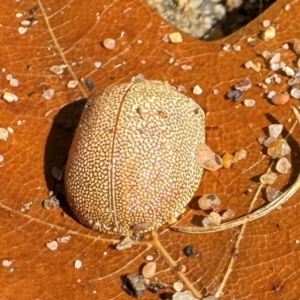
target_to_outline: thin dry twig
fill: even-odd
[[[152,231],[151,234],[151,243],[154,248],[159,251],[162,256],[169,265],[176,273],[177,275],[180,279],[185,285],[187,289],[191,291],[194,296],[198,299],[203,299],[201,292],[197,290],[194,286],[184,274],[178,270],[178,266],[175,261],[174,261],[166,250],[162,245],[159,240],[156,232]]]
[[[268,214],[279,206],[284,203],[292,197],[295,192],[299,189],[300,185],[300,174],[294,183],[279,197],[265,206],[251,213],[236,219],[219,225],[207,227],[191,227],[187,226],[177,227],[172,227],[172,230],[180,232],[196,234],[199,233],[208,233],[220,231],[235,227],[241,225],[245,224],[249,222],[260,218]],[[300,124],[300,113],[297,108],[292,106],[292,110],[296,117]]]

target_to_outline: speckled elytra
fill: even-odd
[[[72,144],[66,168],[65,181],[68,201],[75,215],[81,223],[94,230],[109,234],[128,235],[135,232],[141,233],[156,229],[182,212],[196,190],[202,175],[202,168],[196,164],[196,147],[205,141],[205,135],[204,112],[196,102],[180,93],[169,84],[158,81],[141,80],[134,82],[110,86],[101,93],[89,98],[83,113]]]

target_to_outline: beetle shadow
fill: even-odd
[[[53,123],[46,142],[44,160],[44,174],[48,190],[53,192],[56,197],[60,200],[60,205],[63,211],[69,215],[73,215],[66,200],[66,196],[63,178],[54,177],[51,170],[56,167],[61,170],[63,175],[70,147],[83,110],[87,101],[86,99],[80,99],[69,104],[60,109],[60,110],[54,118]]]

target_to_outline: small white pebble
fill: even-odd
[[[18,97],[15,95],[11,93],[5,92],[3,96],[3,99],[8,102],[13,102],[18,100]]]
[[[105,48],[109,50],[111,50],[115,48],[116,46],[116,41],[114,39],[110,38],[107,38],[103,40],[103,44],[104,48]]]
[[[270,100],[271,99],[273,98],[274,95],[275,97],[276,93],[275,91],[270,91],[267,96]]]
[[[193,89],[193,93],[196,95],[200,95],[202,92],[202,90],[199,85],[196,85]]]
[[[18,120],[17,123],[17,125],[22,125],[22,121],[20,120]]]
[[[192,70],[192,66],[187,65],[183,65],[182,64],[181,69],[186,70]]]
[[[262,23],[263,27],[267,28],[268,27],[271,25],[271,21],[269,20],[264,20]]]
[[[20,24],[23,26],[27,26],[31,25],[31,22],[28,20],[23,20]]]
[[[51,67],[50,70],[52,72],[55,74],[59,75],[63,73],[64,72],[64,68],[68,67],[66,66],[68,65],[55,65]]]
[[[71,236],[64,236],[66,237],[58,238],[57,237],[57,241],[60,243],[67,243],[71,240]]]
[[[120,63],[116,65],[115,64],[114,69],[115,69],[120,67],[124,64]]]
[[[262,56],[266,59],[268,59],[272,57],[272,54],[267,50],[266,50],[262,52]]]
[[[21,13],[16,13],[15,17],[16,16],[18,18],[24,17],[23,16],[23,14]]]
[[[177,292],[173,294],[172,299],[173,300],[196,300],[198,299],[194,298],[191,292],[192,291],[187,290],[183,292]]]
[[[132,77],[131,82],[136,82],[137,81],[144,80],[145,79],[144,75],[140,73],[140,74],[137,75]]]
[[[279,52],[277,53],[275,53],[270,59],[270,64],[275,63],[280,63],[281,55]]]
[[[241,46],[239,45],[234,45],[233,48],[235,51],[241,51]]]
[[[137,43],[138,44],[142,44],[144,42],[142,40],[138,40]]]
[[[295,240],[295,243],[298,244],[300,243],[300,240]]]
[[[275,78],[275,82],[279,84],[280,82],[281,84],[281,79],[282,78],[279,77]]]
[[[244,101],[244,105],[247,107],[251,107],[255,106],[256,102],[255,100],[251,99],[245,99]]]
[[[175,59],[176,58],[172,57],[169,59],[169,63],[171,64],[174,63]]]
[[[18,30],[20,34],[25,34],[27,32],[28,28],[26,27],[19,27]]]
[[[296,88],[292,88],[290,92],[290,94],[293,98],[298,99],[300,99],[300,90]]]
[[[286,43],[282,45],[282,48],[285,49],[289,49],[289,47],[288,43]]]
[[[285,9],[284,7],[285,11],[288,11],[290,9],[290,5],[289,4],[285,5]]]
[[[219,93],[218,89],[214,89],[213,92],[214,95],[220,94]]]
[[[271,78],[267,77],[264,81],[266,84],[270,84],[271,82]]]
[[[231,44],[227,43],[223,45],[222,48],[224,51],[229,51],[230,49],[230,45]]]
[[[249,37],[248,39],[247,37],[247,43],[251,45],[252,44],[257,40],[254,38]]]
[[[19,85],[19,80],[16,78],[12,78],[10,81],[10,85],[16,87]]]
[[[80,260],[76,260],[74,264],[74,265],[76,269],[80,269],[82,266],[82,261]]]
[[[12,261],[10,260],[4,260],[3,259],[2,264],[4,267],[9,267],[12,263]]]
[[[11,127],[7,127],[7,131],[12,134],[13,132],[14,134],[14,131]]]
[[[0,162],[1,164],[4,160],[4,156],[2,155],[0,155]]]
[[[13,75],[11,74],[7,74],[6,77],[6,79],[10,81],[13,77]]]
[[[78,80],[70,80],[67,85],[68,88],[75,88],[78,84]]]
[[[53,251],[57,250],[58,246],[58,242],[56,241],[53,241],[46,243],[47,248]]]
[[[106,250],[103,254],[105,257],[107,254]]]
[[[153,260],[153,256],[152,255],[148,255],[146,258],[147,261],[152,261]]]
[[[181,92],[186,92],[186,90],[185,86],[181,85],[180,84],[177,88],[178,91]]]
[[[46,90],[42,95],[43,98],[47,100],[50,100],[53,96],[55,92],[55,90],[50,88],[51,89]]]
[[[229,208],[229,209],[224,212],[222,216],[222,220],[225,220],[233,218],[235,215],[235,211]]]
[[[259,87],[267,90],[267,86],[263,83],[258,83],[258,85]]]
[[[294,76],[295,73],[293,69],[287,66],[283,67],[285,68],[282,68],[284,72],[285,72],[287,76]]]
[[[77,283],[80,283],[81,281],[81,279],[77,279]]]
[[[278,63],[274,63],[270,64],[270,69],[274,71],[278,71],[280,68],[280,64]]]
[[[253,66],[253,62],[251,61],[249,61],[245,63],[245,68],[249,69],[250,68]]]
[[[7,129],[5,128],[0,128],[0,140],[7,141],[9,133]]]
[[[283,125],[281,124],[272,124],[268,126],[269,132],[269,136],[274,138],[276,139],[281,133],[283,129]]]
[[[94,64],[95,68],[99,69],[100,67],[101,69],[102,63],[100,61],[96,61]]]
[[[175,282],[173,285],[173,287],[176,292],[180,292],[183,288],[183,283],[181,282]]]

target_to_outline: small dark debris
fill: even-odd
[[[70,216],[65,212],[63,210],[61,214],[62,216],[62,217],[66,218],[66,217]]]
[[[237,248],[233,248],[232,251],[232,257],[234,258],[238,257],[238,249]]]
[[[59,181],[62,180],[62,171],[61,169],[57,167],[53,167],[51,170],[52,175],[55,179]]]
[[[29,14],[34,14],[38,8],[37,6],[35,7],[34,7],[29,10]]]
[[[280,289],[280,285],[277,284],[273,286],[272,289],[274,291],[278,292]]]
[[[93,82],[94,81],[92,81],[88,79],[87,81],[86,79],[86,84],[90,92],[91,91],[93,90],[95,86]]]
[[[32,17],[31,17],[27,19],[30,23],[30,25],[32,25],[36,24],[38,20],[36,18]]]
[[[27,70],[31,70],[32,66],[33,65],[29,64],[26,66]]]
[[[216,154],[215,156],[215,160],[218,165],[222,165],[222,162],[220,156]]]
[[[167,118],[168,116],[167,112],[163,111],[164,110],[160,110],[159,109],[158,114],[161,118]]]
[[[229,92],[226,95],[227,98],[234,101],[238,101],[242,98],[242,94],[243,95],[241,91],[237,90]]]
[[[148,286],[147,289],[154,293],[159,293],[162,289],[166,289],[171,287],[167,284],[163,283],[159,281],[151,281]]]
[[[140,118],[144,120],[145,118],[145,113],[142,112],[141,108],[137,107],[139,108],[136,108],[136,112],[139,114]]]
[[[33,91],[29,93],[28,92],[27,96],[30,97],[34,94],[34,91]]]
[[[136,232],[147,230],[149,228],[154,224],[150,222],[145,222],[143,223],[136,223],[131,226],[131,229]]]
[[[60,203],[59,199],[57,199],[55,195],[52,195],[49,199],[45,199],[41,200],[41,203],[42,207],[48,210],[51,208],[54,208],[59,207]]]
[[[146,281],[145,283],[145,279],[142,275],[136,274],[132,274],[130,275],[126,275],[125,282],[123,285],[123,289],[130,295],[134,297],[141,297],[144,295],[147,288]]]
[[[200,108],[196,108],[194,111],[195,114],[199,114]]]
[[[245,91],[251,88],[252,86],[251,81],[247,78],[243,80],[234,85],[234,88],[237,90],[243,92],[241,91]]]
[[[217,197],[213,194],[209,194],[209,196],[208,194],[206,198],[210,200],[215,200],[216,198]]]
[[[187,257],[194,257],[194,255],[195,255],[193,251],[193,246],[191,245],[187,245],[189,246],[184,247],[183,252]]]

